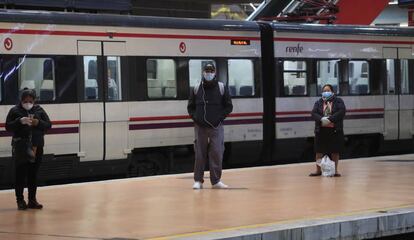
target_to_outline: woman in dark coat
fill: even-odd
[[[341,176],[338,171],[339,153],[343,151],[344,145],[343,120],[344,120],[346,109],[345,105],[342,99],[336,96],[332,86],[327,84],[322,87],[322,96],[319,100],[315,102],[312,112],[312,117],[315,121],[315,144],[316,160],[320,159],[325,155],[329,155],[331,159],[335,162],[335,177],[339,177]],[[321,176],[321,169],[317,164],[317,171],[309,175],[311,176]]]
[[[44,137],[45,131],[51,128],[51,123],[47,114],[41,106],[35,104],[36,94],[34,90],[25,89],[22,93],[20,103],[12,108],[7,115],[6,124],[6,130],[13,133],[12,144],[12,153],[15,164],[15,191],[18,210],[26,210],[27,208],[40,209],[44,207],[36,200],[37,180],[37,175],[43,155]],[[25,202],[23,194],[26,180],[27,181],[28,191],[28,204]]]

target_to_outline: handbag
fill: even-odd
[[[13,152],[17,157],[18,161],[19,160],[27,159],[28,162],[33,163],[35,162],[35,154],[33,150],[32,144],[30,140],[31,139],[19,138],[13,138],[12,140]]]

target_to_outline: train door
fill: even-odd
[[[386,92],[384,98],[384,139],[387,140],[408,139],[412,139],[414,98],[412,94],[412,82],[409,78],[409,64],[408,59],[411,58],[411,48],[383,48],[383,55],[386,60],[387,74]]]
[[[412,90],[412,79],[410,79],[409,61],[412,57],[412,48],[398,48],[398,57],[399,61],[398,64],[399,66],[398,71],[399,79],[398,77],[399,95],[399,139],[412,139],[413,131],[413,118],[414,100],[414,96]]]
[[[129,152],[128,147],[128,132],[129,110],[127,102],[121,101],[126,98],[123,94],[124,91],[126,80],[123,75],[121,69],[123,57],[126,55],[126,47],[125,42],[103,42],[103,65],[104,71],[103,75],[105,80],[104,83],[104,90],[105,94],[104,103],[105,131],[104,135],[105,141],[105,160],[120,159],[124,159]]]
[[[399,119],[398,115],[399,107],[398,95],[396,85],[396,73],[398,54],[398,48],[383,48],[383,56],[386,60],[387,73],[386,92],[384,96],[384,140],[394,140],[398,139],[398,131]]]
[[[83,66],[83,81],[81,94],[80,113],[80,153],[81,161],[90,161],[125,158],[123,151],[127,145],[127,130],[128,108],[122,105],[121,56],[125,56],[125,42],[78,41],[78,54],[82,59],[81,63]]]

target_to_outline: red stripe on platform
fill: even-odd
[[[219,36],[197,35],[190,35],[168,34],[154,34],[132,33],[119,33],[97,32],[69,31],[61,31],[43,30],[17,29],[0,29],[0,33],[16,34],[39,35],[44,35],[67,36],[75,36],[108,37],[115,37],[138,38],[147,38],[170,39],[188,39],[211,40],[230,40],[234,39],[243,40],[259,41],[260,37],[231,36]]]

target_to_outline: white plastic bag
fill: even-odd
[[[318,166],[320,166],[322,171],[322,175],[326,177],[330,177],[334,176],[335,172],[335,162],[330,159],[329,156],[325,155],[323,158],[317,161]]]

